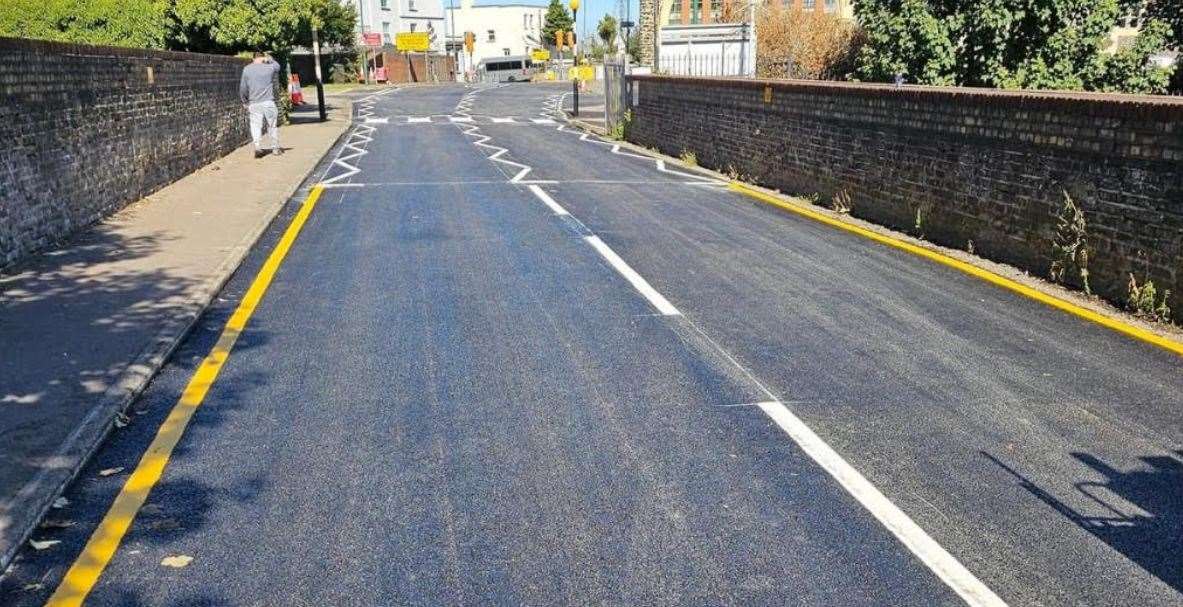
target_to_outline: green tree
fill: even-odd
[[[544,44],[549,45],[555,44],[555,31],[571,31],[574,23],[571,15],[560,0],[551,0],[548,7],[544,20],[542,35]]]
[[[605,14],[598,23],[597,28],[597,33],[599,37],[605,45],[611,47],[617,32],[617,20],[611,14]]]
[[[170,0],[0,0],[0,36],[19,37],[89,44],[152,48],[165,48],[168,44]]]
[[[935,11],[926,0],[860,0],[855,6],[866,36],[865,44],[859,51],[857,75],[861,78],[874,81],[891,81],[898,75],[904,75],[909,81],[938,85],[951,85],[957,83],[955,75],[956,53],[952,33],[958,29],[959,20],[956,16]]]
[[[1124,10],[1117,0],[860,0],[854,6],[866,33],[867,43],[859,54],[857,76],[869,80],[889,81],[902,73],[910,83],[1016,88],[1162,92],[1167,86],[1169,73],[1150,64],[1149,57],[1163,49],[1166,43],[1166,29],[1153,20],[1147,22],[1134,44],[1111,55],[1105,51],[1109,36]]]
[[[311,24],[318,24],[322,43],[348,45],[352,43],[356,21],[355,10],[334,0],[173,0],[175,21],[174,43],[176,47],[188,50],[234,52],[245,50],[263,49],[284,55],[292,46],[311,46]]]

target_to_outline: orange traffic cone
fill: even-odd
[[[304,103],[300,81],[298,74],[291,74],[289,85],[289,93],[291,97],[291,102],[295,105],[300,105]]]

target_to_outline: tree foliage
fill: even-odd
[[[168,16],[169,0],[0,0],[0,35],[7,36],[89,44],[126,46],[144,48],[166,48],[168,44],[169,22]]]
[[[178,29],[177,44],[199,50],[207,46],[233,51],[255,49],[283,51],[297,45],[311,46],[311,25],[314,21],[321,30],[322,44],[349,44],[353,39],[356,17],[353,9],[333,0],[173,0]]]
[[[245,50],[262,49],[282,54],[293,46],[311,44],[311,23],[318,23],[323,43],[346,45],[352,44],[356,19],[353,8],[332,0],[0,0],[0,35],[119,46],[229,53]]]
[[[549,45],[553,45],[555,41],[555,33],[558,31],[571,31],[574,24],[573,18],[564,5],[560,0],[551,0],[548,7],[544,20],[542,35],[544,44]]]
[[[861,33],[856,24],[835,15],[793,7],[787,9],[776,3],[769,3],[756,14],[757,43],[757,76],[777,78],[842,79],[854,68],[854,60],[861,44]]]
[[[597,25],[597,33],[602,42],[608,46],[612,46],[616,36],[618,24],[616,18],[610,14],[605,14],[600,20]]]
[[[857,75],[868,80],[891,81],[898,73],[913,83],[991,87],[1146,92],[1164,92],[1169,79],[1169,71],[1154,67],[1149,58],[1166,46],[1169,28],[1154,18],[1146,22],[1134,42],[1114,53],[1106,52],[1109,36],[1124,11],[1117,0],[859,0],[854,7],[866,33],[867,43],[859,53]]]

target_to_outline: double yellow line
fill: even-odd
[[[314,186],[226,324],[217,341],[200,365],[108,511],[46,605],[54,607],[81,605],[115,554],[120,544],[150,492],[160,479],[172,453],[192,418],[216,380],[231,351],[269,287],[275,275],[323,192],[323,185]]]
[[[928,248],[923,247],[834,218],[804,206],[790,203],[770,194],[740,183],[732,182],[729,189],[776,207],[833,227],[918,256],[960,271],[990,283],[1142,341],[1183,356],[1183,344],[1152,332],[1045,293],[1015,281]]]

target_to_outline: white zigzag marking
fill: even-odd
[[[376,127],[369,126],[365,123],[375,120],[372,116],[377,98],[392,92],[396,92],[400,89],[388,89],[367,96],[359,100],[354,130],[349,136],[331,166],[344,168],[343,172],[331,178],[322,180],[321,185],[334,185],[361,172],[360,168],[350,162],[369,153],[364,146],[373,140],[372,134],[376,131]],[[346,149],[351,153],[345,155]]]
[[[619,144],[605,141],[587,132],[568,130],[568,124],[562,124],[555,129],[561,132],[579,136],[579,140],[609,147],[612,154],[645,160],[654,162],[658,171],[676,176],[700,181],[702,185],[722,186],[726,184],[716,179],[711,177],[668,168],[663,159],[623,150]],[[563,98],[571,93],[566,93],[559,96],[553,96],[544,106],[558,118]],[[545,109],[543,115],[547,114]],[[565,121],[565,116],[561,119]]]

